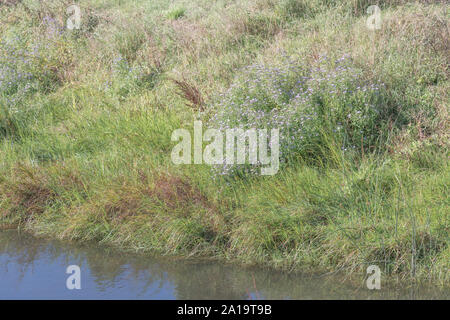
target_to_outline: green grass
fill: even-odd
[[[170,11],[167,15],[167,17],[173,20],[175,20],[181,18],[185,16],[186,9],[184,8],[177,8],[175,9]]]
[[[214,258],[244,264],[257,264],[291,271],[364,273],[369,264],[378,264],[386,274],[403,279],[413,279],[449,285],[449,242],[448,91],[448,6],[439,1],[427,4],[403,1],[378,1],[382,11],[382,28],[374,32],[366,28],[368,1],[282,1],[266,0],[214,1],[150,1],[146,2],[93,0],[79,1],[82,12],[82,29],[54,34],[51,26],[44,24],[42,18],[51,15],[59,25],[67,19],[64,12],[70,1],[51,1],[39,6],[35,1],[23,0],[12,6],[0,6],[0,76],[9,77],[0,87],[0,226],[24,229],[36,235],[79,241],[92,240],[131,251]],[[219,112],[220,95],[233,85],[247,81],[245,67],[256,63],[266,66],[275,66],[288,56],[305,70],[313,70],[322,56],[336,59],[347,53],[361,81],[385,83],[381,104],[386,112],[363,125],[370,129],[370,143],[362,143],[352,152],[342,151],[343,140],[332,134],[323,119],[314,124],[323,134],[290,159],[274,177],[215,178],[207,165],[177,166],[171,163],[172,131],[179,128],[191,128],[195,118],[208,119]],[[349,100],[328,96],[320,89],[318,95],[326,112],[332,107],[344,112],[352,101],[370,102],[372,94],[361,95],[363,100]],[[207,112],[199,113],[194,102],[185,99],[200,94]],[[174,79],[191,89],[184,95]],[[354,138],[354,126],[347,125],[348,132]],[[242,99],[237,92],[231,99]]]

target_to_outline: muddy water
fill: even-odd
[[[138,255],[120,253],[112,249],[93,245],[83,246],[63,242],[43,240],[13,231],[0,231],[0,299],[448,299],[450,295],[449,289],[427,287],[388,285],[382,281],[380,290],[368,290],[362,277],[359,283],[350,283],[336,278],[303,276],[283,273],[271,270],[237,267],[215,262],[177,260],[165,257],[145,257]],[[81,289],[68,290],[66,286],[66,279],[71,275],[66,273],[66,268],[70,265],[79,265],[81,273]]]

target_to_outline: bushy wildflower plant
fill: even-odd
[[[12,33],[0,40],[0,133],[5,134],[14,127],[14,119],[20,118],[21,114],[31,111],[23,107],[25,100],[38,91],[47,92],[54,90],[63,80],[64,73],[72,63],[73,45],[69,40],[64,28],[53,17],[45,16],[34,32],[26,33]]]
[[[301,62],[285,56],[281,63],[274,65],[255,64],[246,68],[242,78],[237,79],[226,92],[220,95],[218,101],[213,107],[214,113],[209,122],[209,127],[224,130],[231,128],[255,129],[267,129],[278,128],[280,133],[280,165],[286,165],[297,159],[324,161],[331,146],[337,147],[344,151],[369,149],[375,145],[386,113],[383,103],[383,84],[365,82],[362,72],[352,62],[347,54],[338,59],[320,58],[315,66],[305,69]],[[256,173],[256,166],[224,164],[215,169],[219,174],[226,175]]]

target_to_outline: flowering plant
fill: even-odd
[[[280,131],[280,163],[285,165],[294,160],[300,158],[307,160],[323,158],[327,156],[326,151],[331,141],[345,152],[354,149],[368,148],[374,144],[379,134],[379,126],[383,116],[383,99],[380,93],[384,85],[380,83],[370,83],[364,80],[362,71],[355,67],[348,54],[334,60],[322,56],[313,68],[304,68],[301,63],[285,56],[280,64],[268,66],[255,64],[246,68],[242,78],[237,79],[226,92],[222,93],[213,107],[214,114],[209,121],[209,126],[223,130],[234,128],[248,129],[253,128],[270,130],[277,127]],[[256,171],[250,165],[234,165],[224,164],[215,169],[219,174],[226,175]]]

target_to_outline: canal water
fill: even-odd
[[[415,299],[449,299],[450,290],[429,286],[425,287],[388,285],[381,280],[381,290],[368,290],[363,277],[356,283],[329,276],[304,276],[257,268],[245,268],[216,262],[195,260],[183,260],[165,257],[152,257],[121,253],[113,249],[95,245],[85,246],[64,242],[39,239],[10,230],[0,232],[0,299],[252,299]],[[68,290],[65,280],[72,275],[65,272],[70,265],[80,266],[80,276],[81,289]]]

